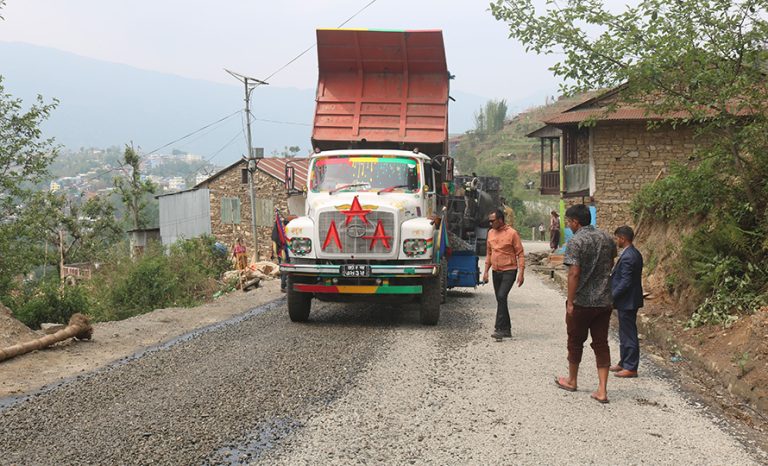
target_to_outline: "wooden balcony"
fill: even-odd
[[[547,172],[542,172],[541,177],[540,190],[542,195],[560,195],[559,178],[559,171],[549,171]]]

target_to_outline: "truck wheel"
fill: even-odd
[[[440,271],[441,293],[441,303],[445,303],[447,296],[448,271],[448,263],[447,259],[443,258],[440,265],[441,269]]]
[[[307,322],[311,308],[312,294],[294,291],[294,286],[295,280],[289,275],[287,282],[287,303],[290,320],[294,322]]]
[[[423,287],[420,302],[420,322],[424,325],[436,325],[439,319],[440,312],[442,281],[440,276],[427,278],[423,281]]]

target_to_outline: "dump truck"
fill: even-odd
[[[480,275],[474,246],[450,249],[448,238],[452,217],[448,215],[454,180],[453,160],[448,154],[448,121],[449,79],[442,33],[438,30],[416,31],[390,31],[317,29],[318,79],[312,141],[314,151],[308,166],[307,186],[297,188],[292,167],[286,167],[286,188],[305,192],[305,215],[289,222],[284,228],[289,260],[279,265],[282,274],[287,274],[287,307],[291,321],[302,322],[308,319],[313,299],[326,301],[419,302],[421,324],[436,325],[450,286],[478,286]]]

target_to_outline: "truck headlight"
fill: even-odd
[[[406,239],[403,243],[403,252],[408,256],[413,256],[422,255],[426,253],[427,249],[427,240],[423,239]]]
[[[297,255],[305,255],[310,253],[312,249],[312,243],[310,238],[299,237],[295,237],[290,239],[289,247],[292,252]]]

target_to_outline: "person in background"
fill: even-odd
[[[247,268],[248,264],[248,260],[245,246],[242,243],[242,238],[238,237],[234,246],[233,247],[233,252],[232,256],[235,260],[236,266],[237,271],[243,271]]]
[[[495,328],[492,338],[499,340],[503,338],[511,338],[511,323],[508,306],[508,296],[516,280],[519,288],[524,282],[524,250],[519,234],[515,229],[505,224],[504,213],[500,208],[488,215],[491,228],[488,233],[487,242],[487,251],[483,281],[487,283],[489,269],[493,268],[493,282],[497,305]]]
[[[640,252],[633,246],[634,232],[630,226],[621,226],[615,230],[614,235],[617,246],[623,250],[611,275],[611,284],[613,304],[616,309],[619,323],[620,359],[618,364],[610,367],[610,371],[615,372],[615,377],[628,378],[637,377],[639,361],[639,344],[636,320],[639,307],[643,306],[642,274],[643,264],[643,258]]]
[[[566,222],[574,233],[568,244],[563,263],[568,267],[567,286],[566,317],[568,361],[568,377],[555,377],[555,384],[562,389],[573,392],[577,391],[577,380],[579,367],[582,357],[584,343],[590,333],[592,338],[591,346],[595,354],[599,382],[598,389],[591,394],[592,398],[601,403],[608,403],[607,385],[610,363],[610,349],[608,343],[608,334],[612,304],[610,277],[617,250],[616,245],[609,235],[591,225],[591,218],[588,207],[584,205],[575,205],[566,210]]]
[[[543,223],[540,223],[540,224],[538,227],[539,236],[541,241],[545,241],[545,231]]]
[[[559,246],[560,236],[560,225],[559,214],[554,210],[551,211],[550,226],[550,247],[552,254],[556,251]]]

